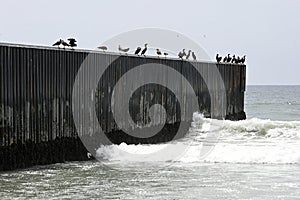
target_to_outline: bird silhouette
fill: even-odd
[[[62,40],[61,44],[64,46],[65,49],[66,46],[70,46],[68,43],[63,40]]]
[[[59,47],[62,43],[63,40],[61,39],[59,40],[52,45],[53,46],[58,46]]]
[[[118,50],[122,52],[126,53],[131,49],[129,48],[122,48],[119,44]]]
[[[231,63],[235,63],[236,59],[234,54],[231,61]]]
[[[220,63],[222,61],[222,57],[218,56],[220,55],[218,54],[217,53],[216,58],[217,63]]]
[[[163,53],[165,57],[169,54],[166,52]]]
[[[136,52],[135,50],[135,55],[138,55],[141,50],[141,47],[137,47]]]
[[[243,64],[244,64],[246,59],[246,55],[244,55],[241,59],[240,63]]]
[[[227,57],[227,63],[230,63],[232,59],[230,56],[230,54],[228,54]]]
[[[147,44],[148,46],[147,42],[144,46],[145,46],[141,53],[141,55],[144,55],[145,54],[147,50]]]
[[[195,54],[196,53],[192,52],[192,56],[195,61],[197,59]]]
[[[189,59],[190,56],[192,51],[190,50],[189,49],[187,56],[186,54],[186,59]]]
[[[223,60],[224,63],[227,62],[227,58],[228,59],[226,55]]]
[[[156,49],[156,54],[158,55],[162,55],[162,52],[158,49]]]
[[[241,61],[240,57],[238,55],[235,61],[235,64],[239,64]]]
[[[68,40],[69,42],[69,46],[72,47],[72,48],[77,46],[76,41],[77,43],[76,39],[72,38],[69,38]]]
[[[183,57],[183,53],[181,51],[178,53],[178,56],[181,60]]]
[[[98,46],[100,47],[96,47],[99,49],[105,51],[108,49],[106,46]]]
[[[184,50],[183,48],[182,53],[183,57],[186,56],[185,48]]]

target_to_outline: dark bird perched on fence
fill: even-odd
[[[157,56],[158,55],[162,55],[161,51],[158,49],[156,49]]]
[[[232,59],[230,56],[230,54],[228,54],[227,57],[227,63],[230,63]]]
[[[240,63],[243,64],[244,64],[246,59],[246,55],[244,55],[241,59]]]
[[[189,59],[190,56],[192,51],[190,50],[189,49],[187,56],[186,54],[186,59]]]
[[[135,55],[138,55],[141,50],[141,47],[137,47],[136,52],[135,50]]]
[[[195,61],[197,59],[195,54],[196,53],[192,52],[192,56]]]
[[[63,40],[61,39],[59,40],[52,45],[53,46],[58,46],[58,47],[62,44]]]
[[[184,56],[186,56],[186,53],[184,48],[181,53],[181,50],[178,54],[178,57],[181,59],[183,59]]]
[[[184,48],[182,52],[184,58],[185,55],[186,57],[186,53]]]
[[[163,53],[165,57],[169,54],[166,52]]]
[[[235,64],[239,64],[241,60],[239,56],[238,55],[235,61]]]
[[[223,60],[224,63],[227,62],[227,58],[228,59],[226,55]]]
[[[231,61],[231,63],[235,63],[236,59],[234,54]]]
[[[106,46],[98,46],[100,47],[96,47],[99,49],[105,51],[108,49]]]
[[[217,53],[216,58],[217,63],[220,63],[222,61],[222,57],[218,56],[220,55],[218,54]]]
[[[70,46],[68,43],[63,40],[62,39],[62,43],[61,43],[64,47],[65,49],[66,46]]]
[[[141,55],[144,55],[145,54],[147,50],[147,44],[148,46],[147,42],[144,46],[145,46],[141,53]]]
[[[72,38],[69,38],[68,40],[69,42],[69,46],[72,47],[72,48],[77,46],[76,41],[77,43],[76,39]]]
[[[181,51],[178,53],[178,56],[181,60],[183,57],[183,53]]]
[[[126,53],[131,49],[129,48],[122,48],[119,44],[118,50],[122,52]]]

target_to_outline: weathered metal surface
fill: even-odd
[[[119,109],[111,104],[111,97],[114,85],[123,75],[135,66],[148,63],[164,64],[174,69],[187,79],[192,86],[198,98],[200,110],[207,116],[211,116],[211,100],[224,105],[225,110],[217,110],[213,112],[225,112],[226,118],[236,120],[244,118],[244,94],[245,88],[246,66],[242,65],[220,64],[216,65],[224,81],[225,91],[214,91],[214,96],[210,96],[205,82],[188,62],[175,59],[168,59],[148,58],[110,53],[94,52],[83,50],[67,50],[54,48],[7,44],[0,44],[0,147],[6,147],[16,144],[25,144],[29,141],[35,144],[57,140],[61,138],[76,138],[77,134],[73,119],[72,108],[72,90],[77,73],[84,59],[91,53],[95,54],[93,64],[97,65],[100,60],[104,60],[108,63],[112,62],[100,79],[98,90],[95,95],[98,121],[105,132],[109,134],[120,130],[114,120],[111,109]],[[134,122],[140,126],[163,124],[158,114],[152,123],[148,120],[149,108],[154,104],[164,105],[167,114],[166,123],[170,125],[178,123],[182,120],[181,114],[187,112],[190,97],[186,95],[180,96],[185,104],[180,106],[171,91],[158,85],[146,85],[136,90],[130,101],[130,113]],[[199,62],[192,62],[206,74],[215,63]],[[175,90],[181,91],[185,90],[184,80],[172,80],[158,75],[159,78],[168,80],[171,85],[173,81],[182,81],[182,85]],[[111,138],[116,144],[124,140],[129,142],[133,140]],[[221,92],[226,92],[226,102],[219,98]],[[140,140],[139,142],[151,143],[158,139],[153,137],[153,140]],[[187,122],[191,121],[191,116],[184,116]],[[156,142],[167,140],[173,137],[169,137]],[[162,131],[161,135],[165,135],[169,134]],[[90,78],[87,73],[85,79]],[[82,91],[86,86],[82,85]],[[123,95],[122,91],[117,94]]]

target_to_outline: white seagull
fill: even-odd
[[[100,46],[98,47],[97,48],[104,51],[108,49],[106,46]]]
[[[131,48],[122,48],[119,44],[118,50],[121,52],[127,53],[130,49]]]

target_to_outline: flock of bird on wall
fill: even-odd
[[[77,43],[76,39],[72,38],[68,38],[70,39],[66,39],[70,42],[68,43],[65,41],[61,39],[54,43],[52,46],[57,46],[59,47],[61,45],[65,47],[67,46],[68,47],[72,47],[72,48],[77,46],[76,41]]]
[[[244,64],[246,60],[246,56],[241,57],[233,55],[232,58],[229,53],[227,56],[222,57],[218,54],[217,53],[216,58],[217,63],[221,63],[221,62],[225,63],[240,64]],[[76,39],[72,38],[68,38],[70,39],[66,39],[70,42],[67,42],[61,39],[54,43],[52,46],[58,46],[58,48],[61,44],[64,48],[67,47],[71,47],[72,49],[77,46]],[[191,50],[190,50],[186,53],[185,49],[184,49],[178,53],[178,57],[181,59],[186,59],[187,61],[190,57],[190,56],[195,60],[197,59],[195,53]],[[137,48],[134,53],[135,55],[139,55],[144,56],[148,49],[148,43],[144,44],[144,48],[138,47]],[[168,52],[161,52],[161,50],[160,49],[156,49],[156,54],[159,56],[164,55],[165,57],[168,56]],[[124,53],[127,54],[127,52],[131,49],[129,48],[122,48],[119,44],[118,49],[119,51]],[[97,48],[103,51],[105,51],[109,49],[105,46],[101,46],[97,47]]]
[[[245,55],[242,57],[241,57],[234,55],[231,57],[230,54],[229,54],[223,58],[218,54],[217,53],[216,58],[217,63],[221,63],[221,62],[225,63],[240,64],[244,64],[246,60],[246,55]]]

